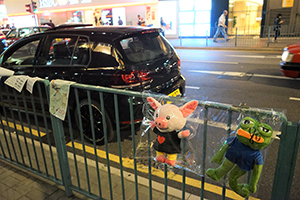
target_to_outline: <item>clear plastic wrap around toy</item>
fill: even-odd
[[[230,188],[240,196],[246,198],[251,194],[256,194],[259,179],[263,170],[263,165],[267,156],[267,152],[268,148],[278,133],[283,122],[281,118],[274,111],[274,115],[270,114],[270,110],[265,110],[253,109],[255,115],[253,115],[242,113],[234,113],[236,114],[230,117],[233,123],[222,130],[216,131],[219,132],[213,136],[215,137],[208,140],[208,149],[206,165],[206,175],[212,179],[218,181],[223,179],[226,174],[227,176],[227,181]],[[209,126],[217,126],[220,122],[212,120]],[[228,117],[227,112],[223,111],[223,114]],[[215,111],[220,115],[220,111]],[[250,172],[247,177],[246,172]],[[267,115],[265,111],[269,111]],[[209,135],[213,133],[208,133]]]
[[[167,164],[171,167],[167,169],[184,168],[199,175],[204,176],[216,181],[223,180],[215,183],[223,186],[225,177],[226,185],[242,197],[254,196],[257,194],[260,176],[264,175],[263,165],[266,160],[268,150],[276,136],[280,134],[282,124],[285,119],[283,110],[277,112],[272,109],[243,108],[235,109],[234,106],[209,102],[189,101],[183,98],[179,99],[171,98],[164,96],[158,98],[155,94],[156,98],[148,97],[143,99],[145,103],[143,108],[144,118],[141,127],[141,134],[140,141],[137,148],[135,157],[138,159],[147,159],[152,158],[157,165],[151,166],[164,170],[163,163]],[[268,180],[263,180],[263,184],[273,184],[264,182]]]
[[[141,139],[136,152],[136,157],[141,159],[150,157],[159,163],[164,163],[174,167],[185,167],[191,171],[196,173],[200,173],[200,165],[201,156],[197,156],[198,149],[195,149],[196,145],[192,142],[194,138],[199,130],[199,125],[202,124],[196,121],[200,119],[201,108],[198,108],[198,101],[194,100],[189,102],[182,100],[175,102],[162,101],[148,96],[144,105],[143,113],[144,111],[144,117],[141,129]]]

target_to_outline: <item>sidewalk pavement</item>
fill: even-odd
[[[241,36],[236,39],[232,35],[226,43],[225,38],[218,38],[217,43],[213,42],[213,38],[177,38],[175,39],[171,38],[167,38],[169,42],[173,45],[174,48],[179,49],[193,49],[226,50],[234,50],[257,51],[271,51],[282,52],[283,48],[290,44],[299,42],[299,38],[278,38],[276,43],[271,42],[271,39],[269,39],[269,43],[267,38],[261,38],[253,36],[247,36],[243,37]]]

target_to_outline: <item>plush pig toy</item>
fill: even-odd
[[[198,101],[194,100],[187,103],[181,107],[176,107],[178,106],[172,104],[168,104],[162,105],[152,97],[148,97],[147,100],[155,111],[154,116],[154,121],[152,125],[151,124],[151,129],[158,135],[156,140],[153,146],[157,153],[156,161],[164,163],[175,166],[176,162],[177,154],[181,152],[180,143],[180,139],[188,137],[190,134],[190,130],[180,130],[186,125],[186,119],[190,114],[194,112],[198,105]]]

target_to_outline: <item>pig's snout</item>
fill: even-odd
[[[167,128],[168,127],[168,123],[166,119],[161,117],[159,117],[155,119],[155,124],[158,128],[163,129]]]

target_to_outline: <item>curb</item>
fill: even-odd
[[[283,49],[283,47],[265,48],[252,48],[234,47],[196,47],[178,46],[174,46],[175,49],[184,49],[201,50],[220,50],[237,51],[260,51],[258,52],[264,51],[280,53],[282,53]]]

